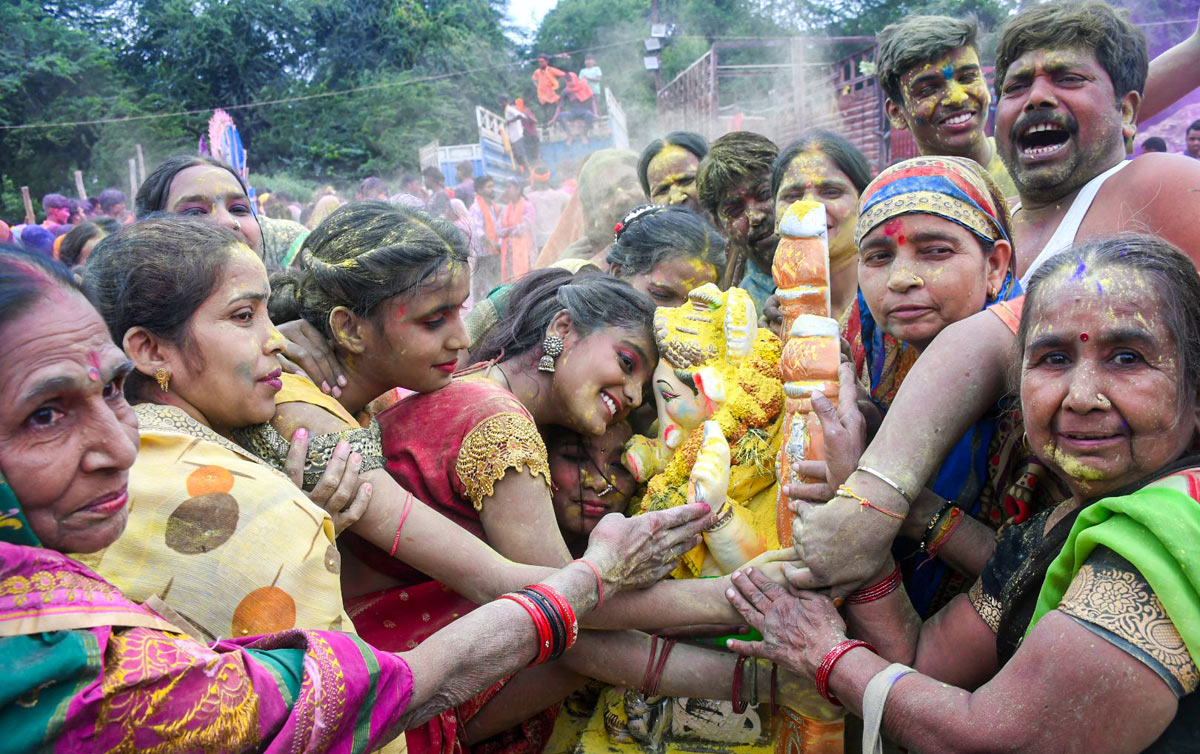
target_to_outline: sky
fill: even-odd
[[[532,37],[543,16],[557,4],[557,0],[508,0],[508,18],[510,22],[524,30],[526,36]]]

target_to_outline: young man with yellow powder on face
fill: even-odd
[[[986,129],[992,97],[980,63],[976,40],[977,26],[974,20],[942,16],[912,15],[882,29],[877,38],[876,75],[886,97],[885,110],[893,128],[911,131],[922,155],[960,156],[972,159],[985,167],[1007,197],[1016,196],[1016,187],[998,156],[993,139],[987,135]]]

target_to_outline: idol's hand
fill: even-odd
[[[748,623],[763,635],[762,641],[751,642],[731,639],[726,643],[730,649],[740,654],[761,657],[777,663],[798,674],[812,677],[829,650],[845,639],[845,625],[832,600],[823,595],[805,591],[794,596],[756,570],[734,572],[732,579],[734,586],[725,593],[729,601]]]
[[[702,443],[695,460],[689,481],[687,495],[688,502],[700,502],[708,504],[718,514],[726,503],[730,480],[731,451],[717,421],[706,421],[703,425]]]
[[[623,465],[632,475],[636,481],[643,484],[662,470],[665,466],[670,454],[669,449],[660,440],[640,435],[634,435],[626,444],[621,460]]]
[[[312,325],[304,319],[282,324],[277,328],[286,340],[283,352],[279,358],[284,370],[290,373],[298,373],[307,377],[325,393],[340,397],[341,389],[347,382],[334,352],[322,334]]]
[[[791,547],[765,551],[746,563],[738,570],[743,571],[751,569],[761,573],[774,583],[787,588],[790,584],[786,577],[786,572],[796,570],[804,567],[804,563],[796,559],[795,549]]]
[[[680,557],[701,542],[700,532],[713,521],[711,509],[705,504],[695,503],[627,518],[618,513],[611,513],[601,519],[590,535],[585,559],[597,567],[603,580],[606,596],[627,588],[644,588],[662,579],[676,567]]]

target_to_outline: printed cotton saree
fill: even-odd
[[[100,552],[78,557],[132,599],[145,601],[155,595],[210,639],[264,634],[292,628],[349,631],[353,628],[342,607],[339,575],[341,562],[330,517],[281,473],[173,407],[145,404],[134,407],[140,423],[141,447],[129,480],[130,508],[126,531],[116,542]]]

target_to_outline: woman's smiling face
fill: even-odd
[[[1026,431],[1032,448],[1082,499],[1098,497],[1147,476],[1178,458],[1195,438],[1200,405],[1196,395],[1182,395],[1178,347],[1164,322],[1162,305],[1153,286],[1138,273],[1123,269],[1081,267],[1076,271],[1064,270],[1042,282],[1033,316],[1022,359],[1021,399]]]
[[[581,337],[572,327],[564,336],[564,351],[556,360],[551,389],[559,414],[557,422],[586,435],[602,435],[607,427],[626,418],[631,410],[641,404],[643,385],[652,372],[653,361],[657,356],[654,343],[644,331],[615,327],[601,327]]]

